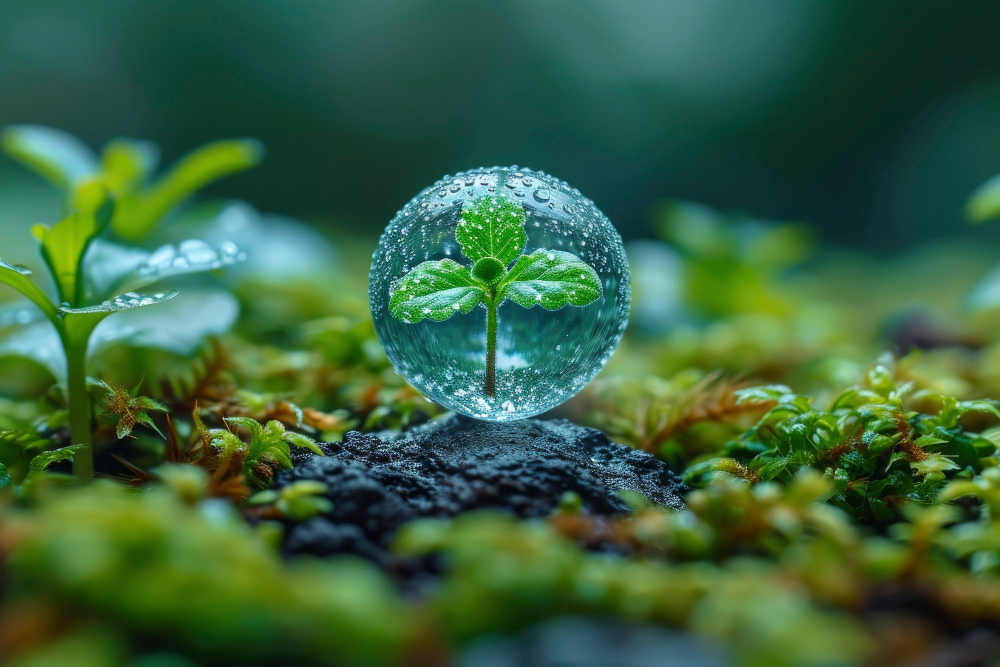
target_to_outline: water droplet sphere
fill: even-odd
[[[576,189],[547,174],[513,166],[476,169],[443,178],[410,201],[389,223],[373,256],[369,280],[369,299],[377,335],[396,371],[430,399],[450,409],[475,418],[497,421],[519,420],[553,408],[579,392],[608,362],[626,328],[630,306],[630,277],[621,238],[605,215]]]

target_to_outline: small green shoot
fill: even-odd
[[[7,127],[0,139],[3,149],[67,191],[70,213],[54,226],[37,225],[32,229],[57,291],[54,301],[29,279],[30,270],[0,260],[0,283],[8,284],[33,302],[57,330],[66,358],[66,396],[72,445],[83,445],[74,461],[74,470],[81,481],[92,477],[92,409],[87,389],[86,360],[91,334],[104,319],[117,312],[161,303],[176,296],[176,291],[145,295],[130,291],[94,304],[92,292],[114,294],[94,286],[101,282],[94,275],[108,272],[112,265],[85,266],[85,258],[95,239],[111,226],[121,238],[138,238],[145,235],[160,218],[202,186],[223,175],[250,166],[260,159],[260,150],[255,142],[221,142],[207,146],[181,161],[167,176],[148,186],[143,184],[156,163],[156,150],[147,144],[125,140],[111,142],[101,163],[80,142],[65,133],[34,126]],[[212,270],[243,258],[230,243],[217,252],[198,242],[188,240],[177,247],[165,246],[147,257],[146,261],[115,277],[110,286],[146,285],[171,275]],[[145,407],[137,404],[119,414],[119,437],[132,431],[131,416],[152,427],[144,410],[161,409],[150,403]],[[206,257],[205,261],[195,261],[190,257]]]
[[[104,414],[116,419],[116,434],[119,439],[127,437],[137,425],[142,424],[153,430],[163,438],[162,433],[152,420],[149,411],[168,412],[168,407],[148,397],[137,395],[139,384],[130,391],[118,385],[109,384],[101,380],[96,385],[106,393],[103,398]]]
[[[269,489],[256,493],[249,499],[248,503],[253,506],[270,506],[277,515],[299,522],[305,521],[319,514],[331,511],[333,507],[332,503],[322,495],[328,490],[326,484],[313,480],[300,480],[276,490]]]
[[[276,420],[272,420],[263,425],[253,419],[245,417],[230,417],[225,420],[228,425],[244,429],[249,432],[250,438],[246,443],[230,430],[224,429],[214,429],[203,432],[210,445],[225,455],[236,456],[242,459],[244,474],[260,487],[267,486],[270,482],[275,470],[292,468],[289,444],[307,449],[319,456],[324,456],[323,452],[312,438],[292,431],[287,431],[282,423]],[[200,424],[196,422],[196,427],[202,430]]]
[[[487,355],[484,394],[494,396],[496,379],[497,309],[507,299],[527,309],[539,305],[548,310],[557,310],[567,305],[586,306],[602,296],[602,285],[595,270],[578,257],[568,252],[540,249],[526,255],[521,255],[526,245],[525,212],[522,206],[507,199],[487,196],[478,200],[461,213],[455,237],[461,245],[463,255],[473,263],[471,267],[446,259],[421,263],[400,280],[390,297],[389,309],[392,316],[407,323],[416,323],[426,319],[441,322],[460,312],[466,314],[481,303],[487,310]]]
[[[91,241],[107,227],[113,208],[113,200],[105,187],[97,182],[82,187],[77,193],[76,204],[81,207],[50,229],[39,227],[34,231],[42,246],[42,254],[57,286],[59,306],[51,302],[40,289],[29,280],[30,271],[0,261],[0,280],[19,291],[37,305],[57,330],[66,355],[67,365],[67,397],[72,445],[82,445],[74,462],[74,469],[81,480],[92,477],[91,426],[91,406],[87,388],[85,363],[90,336],[99,323],[113,313],[163,302],[176,296],[176,292],[160,293],[150,296],[128,293],[89,307],[84,302],[84,256]]]

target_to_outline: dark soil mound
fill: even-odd
[[[276,476],[275,489],[302,479],[326,482],[333,511],[289,528],[284,547],[287,555],[353,553],[388,566],[387,546],[398,526],[417,517],[452,516],[475,509],[490,508],[508,511],[523,518],[544,517],[555,510],[564,491],[573,491],[581,497],[585,511],[604,516],[629,512],[629,507],[616,493],[624,490],[638,492],[651,502],[681,509],[683,486],[664,464],[648,454],[611,441],[602,432],[563,421],[526,420],[508,423],[491,423],[453,416],[419,426],[398,436],[348,432],[342,442],[321,445],[328,456],[303,456],[294,467]]]

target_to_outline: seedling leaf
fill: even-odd
[[[412,323],[427,319],[443,322],[457,312],[468,313],[483,300],[485,293],[482,286],[472,279],[469,268],[449,259],[424,262],[408,273],[399,283],[391,296],[389,307],[391,314],[398,319]]]
[[[82,265],[85,253],[92,240],[103,231],[110,220],[112,205],[106,189],[102,185],[93,184],[80,189],[78,199],[82,207],[52,227],[36,226],[33,231],[41,243],[42,254],[50,269],[58,287],[61,302],[67,302],[77,306],[83,304],[84,290]]]
[[[602,293],[601,283],[595,271],[578,257],[568,252],[544,250],[539,249],[530,255],[521,256],[507,275],[500,282],[498,288],[498,299],[507,298],[526,308],[539,305],[549,310],[556,310],[566,305],[583,306],[594,302]]]
[[[525,215],[523,206],[503,198],[484,197],[473,207],[462,212],[456,230],[456,238],[462,247],[462,254],[474,263],[486,257],[491,257],[498,260],[505,266],[511,263],[524,249],[527,239],[524,227]]]

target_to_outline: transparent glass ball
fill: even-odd
[[[369,278],[369,299],[377,335],[396,371],[432,401],[467,416],[496,421],[522,419],[549,410],[575,395],[599,373],[617,347],[627,324],[630,307],[630,274],[621,238],[607,217],[575,188],[543,172],[511,166],[476,169],[443,178],[411,200],[389,223],[373,256]],[[464,286],[470,279],[493,297],[495,342],[491,355],[489,297],[477,304],[457,299],[458,292],[440,292],[441,299],[422,309],[404,310],[410,304],[392,297],[399,290],[427,287],[419,281],[426,266],[447,267]],[[521,248],[518,259],[508,262],[478,257],[466,240],[461,244],[455,234],[460,225],[473,224],[478,234],[494,210],[515,221],[523,212],[523,233],[512,244]],[[538,278],[518,285],[517,297],[501,287],[515,275]],[[478,299],[476,288],[467,288],[463,293]],[[538,270],[521,272],[521,262]],[[473,217],[477,209],[487,218]],[[584,295],[587,280],[592,289]]]

